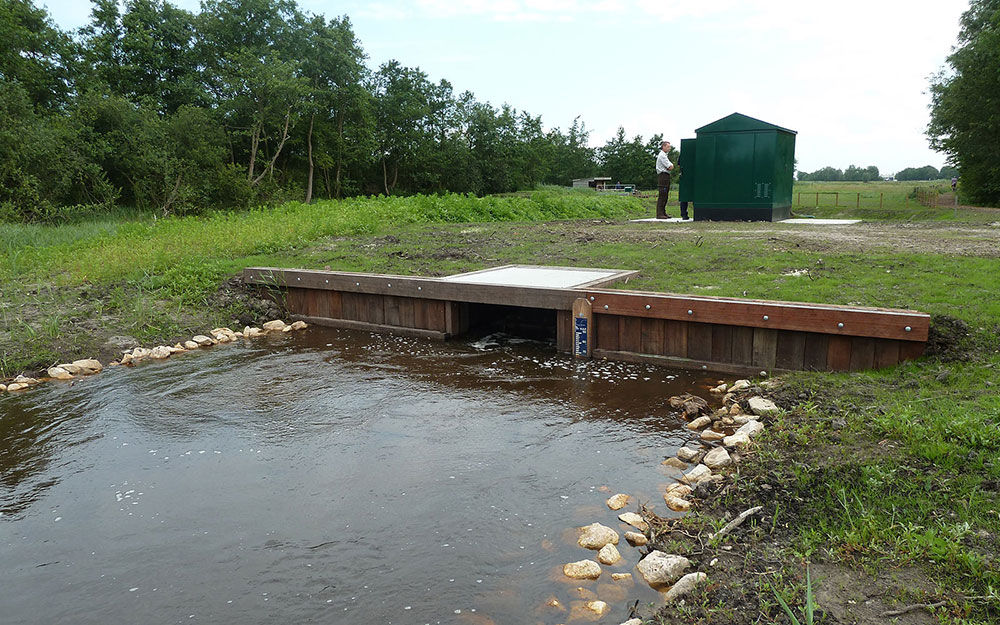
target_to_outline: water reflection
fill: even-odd
[[[609,623],[624,620],[627,601],[657,599],[641,582],[570,582],[557,573],[563,563],[594,556],[561,539],[567,528],[597,521],[625,530],[602,503],[612,491],[655,503],[671,471],[658,462],[686,439],[664,401],[669,395],[716,382],[647,367],[605,362],[578,363],[534,345],[509,345],[483,352],[471,346],[317,329],[240,346],[230,345],[33,391],[0,400],[0,507],[0,565],[6,578],[0,592],[6,623],[136,621],[471,623],[564,622],[570,615],[545,605],[551,595],[569,610],[584,589],[613,605]],[[621,544],[624,561],[606,572],[629,572],[639,553]]]

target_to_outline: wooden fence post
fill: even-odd
[[[839,207],[839,192],[835,192],[835,207]]]
[[[815,205],[818,209],[819,203],[819,192],[816,192]]]
[[[860,191],[858,194],[857,192],[856,208],[859,209],[860,207]]]
[[[798,191],[797,196],[796,206],[801,206],[801,192],[799,192]]]
[[[880,203],[879,208],[882,209],[883,207],[883,205],[884,193],[880,193]]]

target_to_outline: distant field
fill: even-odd
[[[948,180],[931,181],[853,182],[796,182],[793,187],[792,210],[798,216],[812,215],[818,217],[845,217],[882,220],[932,220],[995,221],[997,216],[993,213],[976,210],[962,205],[960,189],[957,200],[958,208]],[[919,194],[925,194],[927,205],[921,203]]]

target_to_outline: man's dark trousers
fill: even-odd
[[[666,218],[667,216],[665,210],[670,189],[671,177],[669,172],[662,172],[657,175],[658,181],[657,181],[659,192],[656,208],[656,218]]]

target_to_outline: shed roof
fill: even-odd
[[[696,133],[728,132],[741,131],[775,130],[793,134],[797,134],[795,131],[785,128],[754,118],[738,113],[732,114],[696,129]]]

